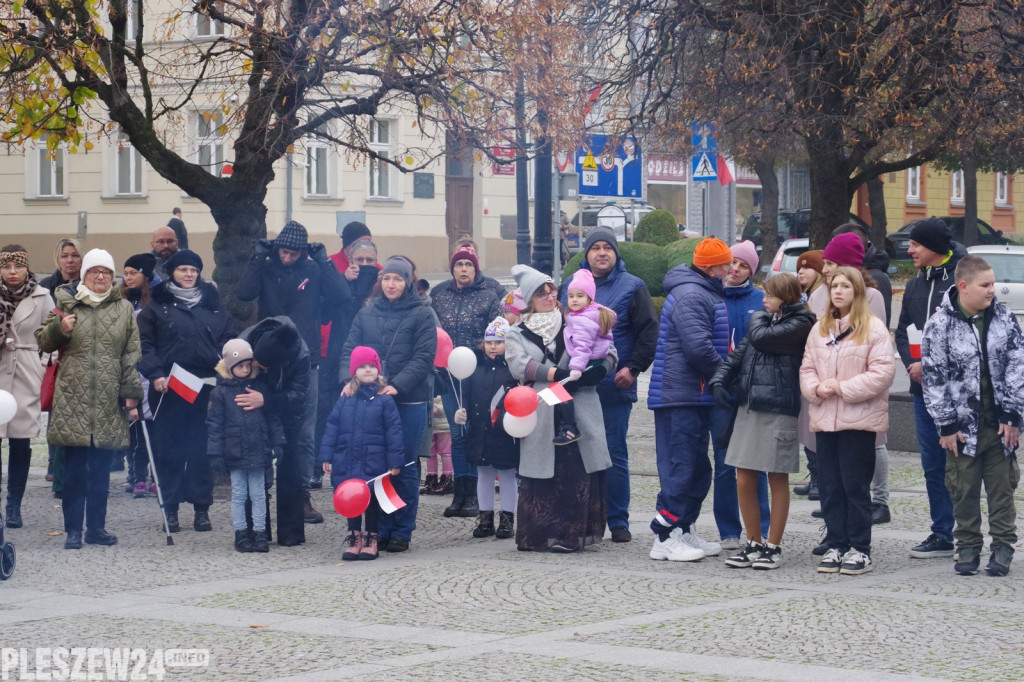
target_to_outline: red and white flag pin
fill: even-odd
[[[551,406],[570,401],[573,399],[561,383],[557,382],[551,384],[546,388],[538,392],[538,397],[546,403]]]
[[[191,404],[195,401],[202,389],[204,383],[201,378],[191,373],[174,363],[168,378],[167,387]]]
[[[382,511],[387,514],[391,514],[400,509],[406,506],[406,504],[397,493],[390,479],[390,476],[385,475],[374,479],[374,492],[377,500]]]

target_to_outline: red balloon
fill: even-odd
[[[446,331],[440,327],[436,327],[437,342],[434,363],[434,367],[447,368],[448,361],[448,357],[454,347],[452,340]]]
[[[342,516],[349,518],[355,518],[361,516],[366,510],[370,501],[370,492],[367,482],[361,479],[348,479],[339,484],[334,492],[333,500],[336,511]]]
[[[518,417],[524,417],[528,416],[536,411],[539,400],[537,392],[533,389],[527,386],[519,386],[510,390],[506,395],[504,399],[504,406],[507,412],[512,415]]]

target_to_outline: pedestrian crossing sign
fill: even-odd
[[[706,152],[701,152],[693,155],[692,160],[692,168],[691,179],[695,181],[712,181],[718,178],[716,162],[716,158],[711,156]]]

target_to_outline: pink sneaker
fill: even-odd
[[[157,488],[155,483],[149,483],[148,486],[148,491],[150,495],[156,496],[157,494]]]
[[[147,495],[147,487],[145,482],[137,482],[133,488],[133,497],[137,499],[141,498],[145,498]]]

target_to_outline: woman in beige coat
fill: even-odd
[[[871,530],[871,505],[870,488],[875,462],[875,433],[888,431],[888,390],[894,378],[893,344],[884,323],[870,312],[863,276],[853,268],[841,267],[832,275],[829,308],[809,334],[800,373],[800,389],[809,404],[810,428],[817,436],[818,480],[824,517],[828,530],[828,548],[818,568],[818,572],[857,575],[873,570],[870,554]]]
[[[0,249],[0,389],[12,393],[17,403],[17,410],[12,420],[0,426],[0,438],[8,438],[9,453],[6,512],[6,527],[17,528],[22,527],[21,502],[25,491],[31,456],[30,439],[38,435],[40,428],[40,390],[44,371],[34,333],[54,304],[47,289],[38,284],[36,275],[30,271],[27,252],[21,245],[11,244]]]

